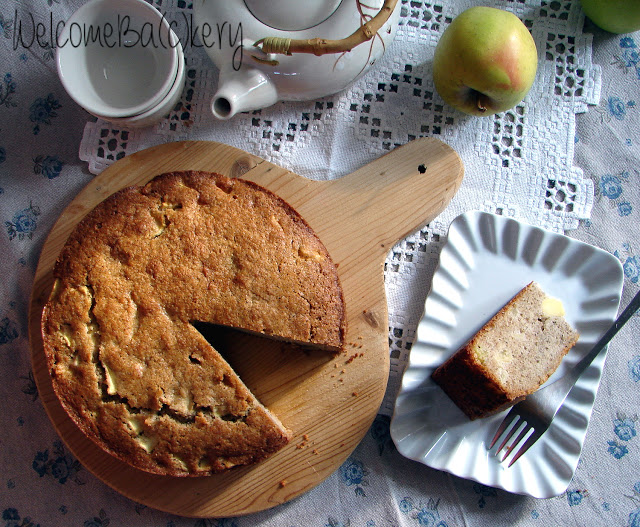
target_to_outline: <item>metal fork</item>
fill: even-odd
[[[527,438],[518,451],[509,462],[509,467],[515,463],[546,431],[565,400],[568,394],[584,371],[592,362],[606,347],[609,342],[640,307],[640,290],[622,313],[586,356],[568,373],[558,380],[528,396],[512,408],[499,427],[488,449],[492,449],[500,437],[507,429],[511,423],[515,421],[496,451],[496,457],[517,431],[524,425],[518,436],[506,450],[501,461],[502,463],[520,443],[523,439]]]

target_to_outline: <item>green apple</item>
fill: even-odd
[[[640,0],[581,0],[584,13],[599,27],[607,31],[618,34],[627,33],[640,30]]]
[[[512,13],[501,9],[478,6],[465,10],[454,19],[444,32],[437,44],[433,62],[433,77],[436,89],[445,102],[467,114],[476,115],[490,115],[510,109],[519,103],[529,91],[535,78],[538,61],[536,45],[532,36],[520,19]]]

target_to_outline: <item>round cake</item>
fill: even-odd
[[[179,476],[205,475],[260,461],[289,442],[290,432],[248,389],[225,360],[195,328],[194,322],[211,323],[338,353],[343,350],[345,331],[345,306],[336,267],[319,238],[295,210],[271,192],[251,182],[206,172],[175,172],[158,176],[144,186],[122,189],[97,206],[74,228],[54,267],[54,286],[42,314],[43,345],[54,390],[66,412],[85,434],[107,452],[137,468],[156,474]]]

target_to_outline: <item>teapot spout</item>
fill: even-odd
[[[242,67],[237,71],[221,71],[218,89],[211,102],[211,111],[216,118],[223,120],[229,119],[237,113],[268,107],[278,101],[278,94],[275,86],[271,79],[261,71],[255,68]]]

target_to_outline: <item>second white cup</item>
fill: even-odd
[[[90,0],[73,14],[58,37],[57,66],[59,76],[64,87],[74,101],[94,115],[104,118],[122,118],[139,114],[149,110],[162,101],[175,83],[179,65],[178,52],[179,40],[161,13],[143,0]]]

